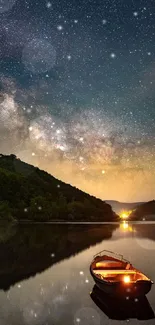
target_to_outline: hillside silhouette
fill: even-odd
[[[111,206],[103,201],[80,190],[55,178],[44,171],[38,168],[23,162],[14,155],[4,155],[0,154],[0,185],[1,189],[0,194],[0,220],[16,220],[20,221],[24,220],[41,221],[53,221],[57,220],[70,221],[117,221],[119,218],[115,212],[113,212]]]
[[[132,220],[142,220],[144,218],[146,220],[155,220],[155,200],[154,200],[147,202],[136,207],[136,209],[131,213],[130,218]]]
[[[130,210],[137,209],[135,208],[142,204],[146,202],[136,202],[128,203],[111,200],[105,200],[106,203],[110,204],[113,210],[114,211],[118,214],[119,214],[124,210],[128,211]]]

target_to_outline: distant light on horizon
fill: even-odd
[[[122,211],[120,214],[120,218],[125,220],[126,218],[127,220],[132,212],[132,210],[128,210],[130,211]]]
[[[121,216],[123,219],[127,219],[128,217],[127,213],[122,213]]]

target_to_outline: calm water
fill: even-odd
[[[145,273],[155,282],[155,224],[135,224],[131,225],[115,224],[116,225],[108,224],[104,225],[29,225],[2,227],[0,229],[0,259],[1,263],[0,270],[0,325],[23,325],[27,324],[32,325],[57,325],[64,324],[69,325],[80,324],[85,325],[116,324],[120,324],[119,316],[112,320],[111,317],[115,318],[112,314],[112,305],[109,313],[104,313],[91,298],[90,293],[93,290],[94,282],[89,272],[89,266],[93,256],[95,254],[103,249],[111,250],[123,254],[125,258],[130,260],[134,265]],[[122,325],[129,321],[133,324],[146,324],[151,325],[155,324],[155,319],[143,320],[137,320],[129,309],[129,314],[126,320],[121,321]],[[155,313],[155,283],[147,297],[150,307]]]

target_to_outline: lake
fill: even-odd
[[[113,312],[113,306],[108,307],[108,302],[106,302],[109,313],[102,309],[93,299],[91,293],[94,287],[94,281],[89,272],[89,268],[93,255],[104,249],[113,251],[121,254],[155,282],[155,223],[134,223],[132,224],[123,223],[119,224],[114,224],[54,225],[12,225],[0,227],[0,304],[1,308],[0,315],[0,325],[59,325],[61,324],[72,325],[78,324],[83,325],[101,325],[120,324],[121,313],[118,311],[117,316]],[[155,324],[155,320],[152,313],[155,312],[155,283],[146,298],[145,304],[141,308],[139,300],[136,302],[138,307],[143,313],[142,320],[138,320],[140,314],[129,309],[126,319],[121,320],[122,325],[128,322],[135,324],[146,324],[151,325]]]

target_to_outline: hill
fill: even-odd
[[[11,220],[12,218],[20,221],[24,220],[43,221],[53,221],[57,220],[74,221],[114,221],[118,220],[118,216],[113,212],[111,206],[101,200],[81,191],[78,189],[55,178],[44,171],[38,168],[23,162],[14,155],[12,154],[8,156],[0,154],[0,185],[1,189],[0,194],[0,216],[1,220]]]
[[[137,207],[131,214],[130,217],[131,220],[142,220],[144,218],[148,220],[155,220],[155,200],[154,200],[147,202],[138,206]]]
[[[127,203],[123,203],[118,201],[110,200],[105,200],[106,203],[110,204],[113,210],[114,211],[118,214],[120,214],[122,210],[126,210],[127,211],[135,209],[136,207],[144,203],[145,202],[141,202]]]

